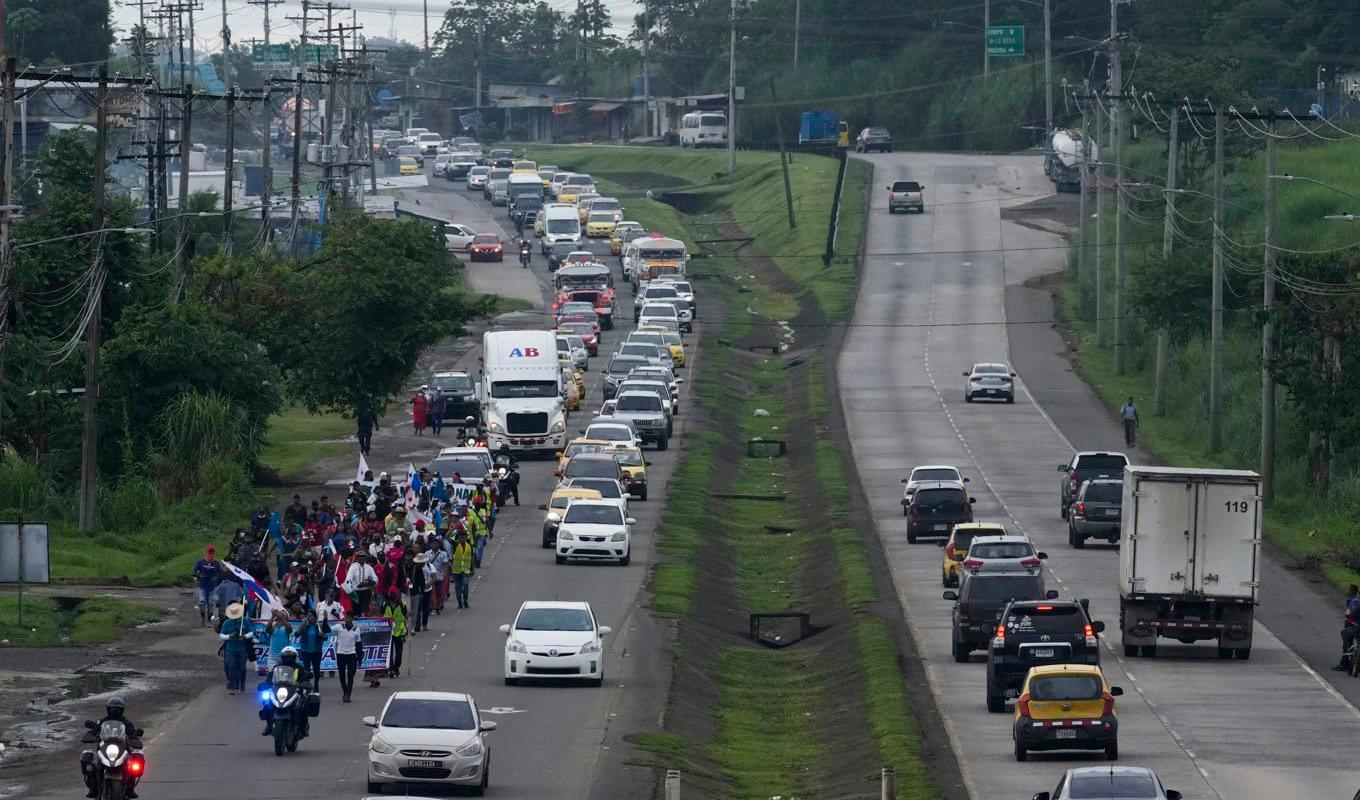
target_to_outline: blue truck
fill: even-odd
[[[836,112],[825,110],[810,110],[802,113],[799,136],[799,144],[809,144],[828,143],[845,148],[848,143],[848,124],[842,121]]]

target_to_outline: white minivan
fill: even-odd
[[[721,113],[708,111],[706,112],[691,112],[682,117],[679,135],[680,147],[725,147],[727,143],[728,129],[726,117]]]
[[[577,207],[570,204],[560,204],[550,204],[545,207],[544,235],[542,245],[546,252],[555,243],[561,241],[569,241],[577,244],[581,242],[582,230]]]

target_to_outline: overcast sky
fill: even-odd
[[[336,22],[349,26],[356,15],[365,36],[391,37],[420,45],[423,37],[424,16],[422,0],[356,0],[349,2],[334,1],[337,6],[347,6],[352,10],[337,13]],[[233,43],[242,43],[254,38],[263,40],[263,9],[244,0],[225,0]],[[200,0],[204,8],[194,16],[195,41],[199,53],[221,51],[222,0]],[[271,41],[279,42],[297,38],[300,33],[300,23],[287,20],[288,16],[301,16],[302,0],[285,0],[271,7]],[[138,20],[138,4],[133,0],[112,0],[114,26],[121,39]],[[630,27],[636,3],[630,0],[605,0],[617,29]],[[430,33],[432,40],[440,22],[448,0],[428,0]],[[575,8],[575,0],[548,0],[550,6],[562,10]],[[155,7],[147,2],[147,10]]]

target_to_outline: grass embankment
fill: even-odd
[[[105,597],[89,599],[70,604],[59,604],[50,597],[29,595],[24,598],[24,626],[18,625],[18,597],[9,595],[0,598],[0,646],[57,646],[65,644],[93,644],[115,641],[129,628],[157,621],[162,611],[154,606]]]
[[[846,774],[844,743],[824,736],[826,697],[842,698],[833,713],[853,720],[865,752],[853,753],[851,771],[879,762],[897,767],[900,799],[939,796],[921,757],[920,743],[891,625],[867,609],[879,599],[865,539],[850,524],[848,465],[833,442],[813,439],[831,420],[826,382],[825,328],[797,329],[795,319],[811,308],[824,323],[848,319],[856,287],[856,259],[864,223],[863,187],[868,169],[853,161],[847,172],[837,257],[827,269],[821,261],[836,165],[831,160],[799,155],[790,169],[799,227],[789,231],[778,156],[739,152],[737,183],[719,178],[725,154],[651,149],[536,148],[529,157],[594,175],[605,193],[621,197],[630,218],[686,241],[697,253],[690,270],[699,282],[701,301],[721,295],[729,311],[721,329],[703,325],[702,377],[688,386],[686,402],[704,406],[715,423],[692,435],[669,488],[659,547],[670,558],[655,569],[650,585],[655,613],[678,618],[683,626],[704,626],[732,609],[714,607],[730,597],[738,608],[763,611],[811,609],[815,620],[838,618],[845,622],[796,646],[774,651],[744,642],[720,646],[705,667],[716,686],[710,738],[698,742],[672,731],[642,732],[630,738],[659,766],[679,766],[720,795],[738,798],[817,795],[831,779],[861,786],[872,774]],[[747,458],[744,440],[764,436],[789,441],[805,460]],[[752,355],[738,342],[786,340],[799,357]],[[702,571],[704,550],[720,547],[730,571],[722,580]],[[787,495],[788,501],[743,500],[715,501],[713,491],[751,495]],[[810,507],[830,514],[830,524],[808,524]],[[647,190],[691,211],[686,214],[644,195]],[[750,245],[704,241],[750,236]],[[688,670],[702,656],[686,651]],[[815,573],[832,587],[808,584]],[[783,276],[770,275],[770,255]],[[794,324],[789,341],[780,322]]]
[[[354,433],[354,422],[338,413],[314,414],[299,406],[291,406],[270,417],[265,447],[260,456],[261,464],[274,470],[284,483],[296,483],[306,476],[308,470],[318,459],[341,454],[353,448],[337,440]]]
[[[1153,414],[1155,382],[1155,332],[1141,321],[1138,308],[1130,310],[1128,370],[1122,375],[1115,373],[1113,347],[1099,347],[1094,320],[1094,254],[1088,254],[1084,270],[1078,272],[1072,257],[1062,291],[1063,314],[1077,337],[1077,368],[1113,410],[1133,395],[1142,408],[1141,443],[1171,465],[1259,469],[1261,352],[1260,333],[1262,190],[1264,159],[1260,153],[1235,163],[1226,180],[1227,218],[1230,263],[1227,271],[1223,354],[1224,448],[1214,454],[1208,450],[1208,250],[1203,250],[1203,320],[1175,345],[1168,372],[1166,415]],[[1265,515],[1266,538],[1303,562],[1317,566],[1336,584],[1360,582],[1360,534],[1353,524],[1360,507],[1360,453],[1339,448],[1331,488],[1323,498],[1307,479],[1307,432],[1291,414],[1288,393],[1283,386],[1277,391],[1277,496]],[[1276,183],[1279,244],[1284,248],[1319,251],[1356,245],[1356,227],[1323,219],[1346,208],[1347,199],[1322,186],[1296,181]],[[1344,187],[1360,185],[1360,142],[1343,142],[1320,147],[1280,147],[1276,172],[1306,176]],[[1130,286],[1136,291],[1144,269],[1161,247],[1163,203],[1155,190],[1138,190],[1131,202],[1128,269]],[[1165,146],[1149,143],[1132,147],[1128,159],[1137,181],[1153,181],[1165,171]],[[1177,198],[1179,228],[1205,239],[1193,222],[1210,216],[1207,199],[1191,194]],[[1106,225],[1107,275],[1112,276],[1112,225]],[[1190,188],[1211,192],[1207,176]],[[1174,245],[1178,250],[1195,246],[1179,237]],[[1287,300],[1289,289],[1281,286],[1279,297]]]

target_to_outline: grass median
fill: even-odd
[[[126,601],[119,598],[99,597],[84,599],[37,596],[29,594],[23,598],[24,622],[19,624],[18,597],[14,595],[0,596],[0,647],[43,647],[73,644],[100,644],[115,641],[131,628],[157,621],[162,617],[162,609],[151,605]]]

